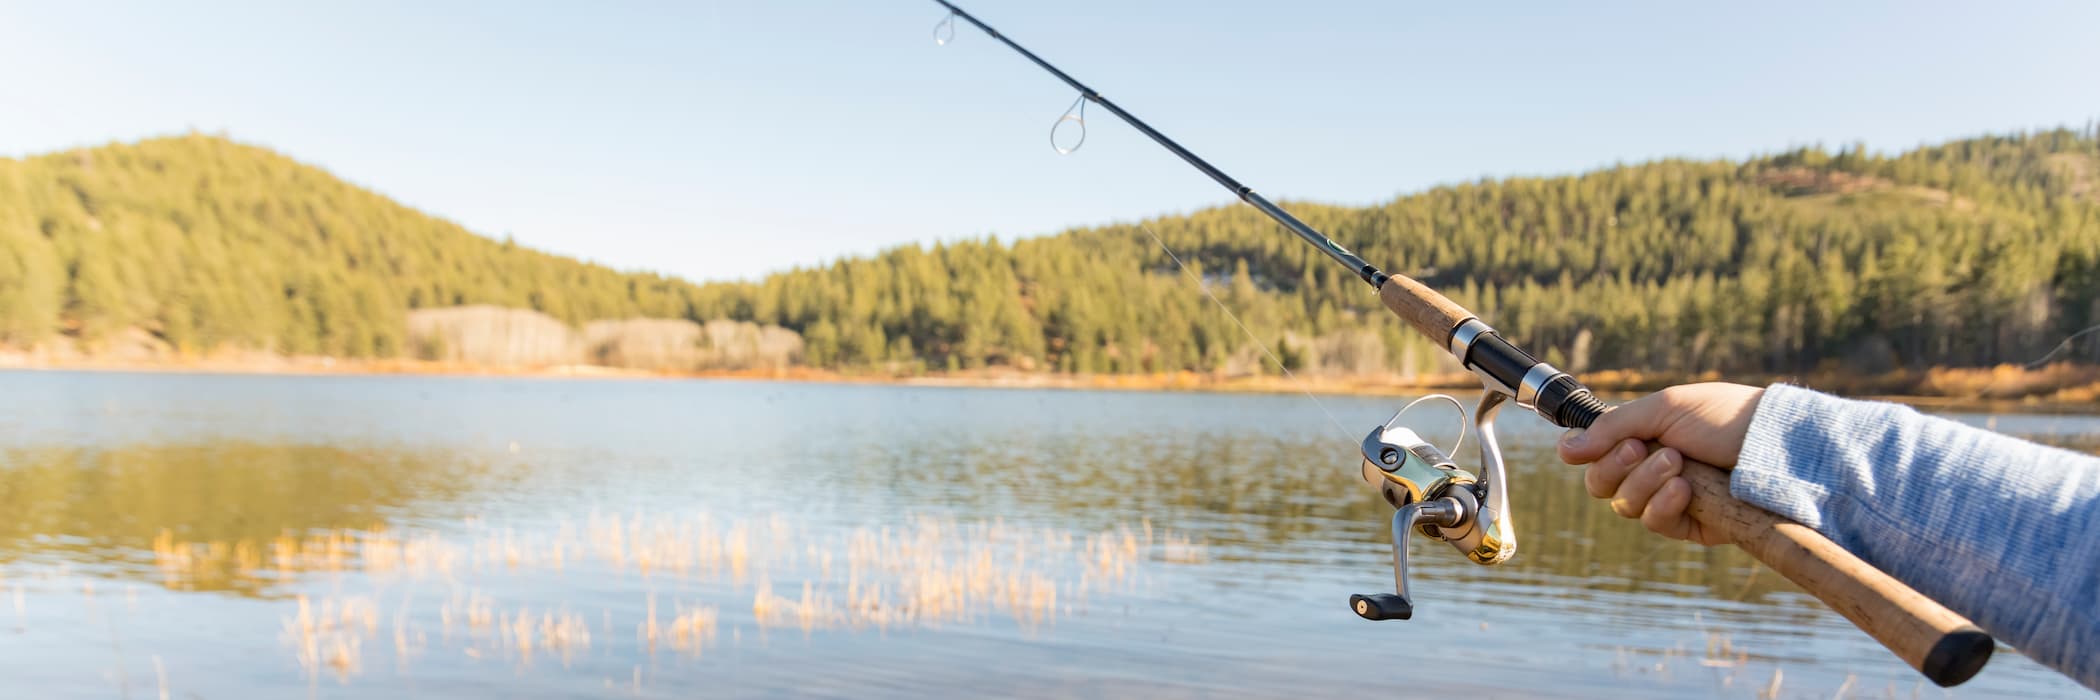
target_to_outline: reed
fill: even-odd
[[[294,648],[296,657],[303,671],[311,678],[316,678],[325,669],[334,673],[341,683],[362,670],[362,649],[364,640],[378,629],[376,604],[369,597],[326,598],[317,607],[305,594],[296,597],[297,612],[285,618],[282,624],[282,637]]]
[[[718,636],[719,612],[716,607],[705,605],[688,606],[682,602],[676,603],[675,614],[667,624],[658,624],[655,595],[651,593],[647,602],[647,618],[638,628],[638,633],[652,655],[661,644],[688,656],[698,658],[705,648],[712,645]]]

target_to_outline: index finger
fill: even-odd
[[[1561,459],[1570,464],[1586,464],[1602,457],[1617,444],[1629,438],[1644,441],[1655,439],[1663,432],[1669,399],[1659,392],[1612,408],[1596,419],[1589,429],[1569,432],[1559,443],[1558,450]]]

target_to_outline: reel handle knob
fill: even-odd
[[[1399,594],[1353,594],[1350,598],[1351,609],[1359,616],[1365,619],[1374,621],[1393,620],[1410,620],[1412,615],[1412,605],[1409,599],[1400,595]]]

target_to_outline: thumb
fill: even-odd
[[[1613,408],[1602,415],[1587,429],[1570,430],[1558,444],[1559,455],[1563,461],[1572,464],[1588,464],[1601,458],[1621,442],[1630,438],[1643,441],[1657,439],[1668,425],[1671,406],[1665,396],[1659,392]]]

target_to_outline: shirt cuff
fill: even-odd
[[[1830,437],[1829,426],[1843,425],[1844,400],[1785,383],[1767,386],[1758,404],[1730,480],[1730,492],[1736,498],[1816,530],[1824,531],[1823,512],[1832,495],[1832,485],[1840,483],[1838,449]]]

